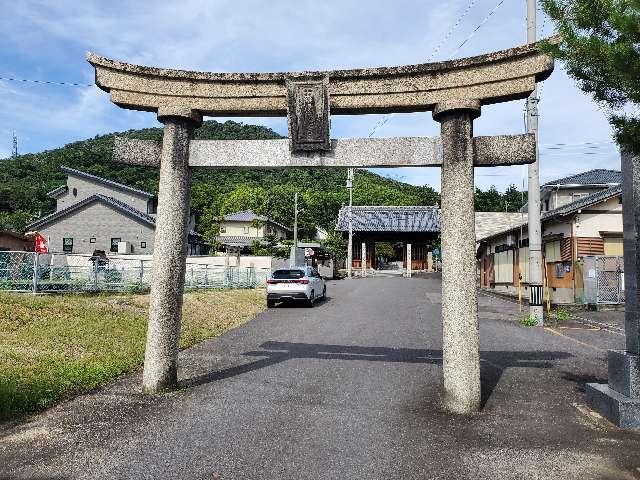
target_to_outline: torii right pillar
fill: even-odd
[[[625,286],[625,327],[626,347],[624,351],[616,351],[612,350],[608,352],[608,384],[588,383],[585,388],[588,406],[598,411],[617,425],[624,428],[640,428],[640,283],[638,277],[640,270],[640,158],[627,154],[622,155],[623,189],[624,274]]]
[[[473,120],[480,115],[480,101],[463,101],[439,102],[433,112],[433,118],[441,124],[441,136],[443,151],[443,160],[441,178],[442,218],[442,310],[444,398],[445,408],[453,413],[466,414],[479,410],[481,402],[480,364],[475,259],[474,163]]]

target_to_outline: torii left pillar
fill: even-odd
[[[153,281],[151,285],[148,331],[143,376],[143,392],[152,393],[173,388],[177,385],[177,365],[188,239],[188,230],[190,211],[191,170],[189,166],[189,145],[193,130],[201,124],[202,118],[200,114],[191,110],[171,109],[158,109],[158,120],[164,124],[164,129],[160,167],[159,195],[153,258]]]

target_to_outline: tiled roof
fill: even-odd
[[[528,214],[519,212],[476,212],[475,217],[475,224],[476,238],[478,241],[492,236],[519,226],[526,223]]]
[[[267,222],[278,226],[288,231],[292,230],[291,229],[265,216],[257,214],[250,210],[246,210],[244,211],[236,212],[228,214],[224,216],[225,221],[236,221],[249,222],[257,220],[267,223]]]
[[[621,171],[604,169],[595,169],[589,171],[569,176],[546,183],[543,187],[547,187],[561,185],[605,185],[622,184],[622,176]]]
[[[552,210],[542,213],[542,220],[544,220],[555,217],[567,215],[575,212],[581,209],[601,202],[622,194],[622,185],[618,185],[602,190]]]
[[[262,238],[255,237],[233,236],[217,236],[216,239],[220,244],[228,246],[241,247],[248,247],[252,245],[255,241],[259,241],[263,245],[269,244]]]
[[[569,215],[587,207],[597,204],[622,194],[622,185],[615,185],[615,186],[602,190],[552,210],[542,213],[541,218],[542,222],[558,217]],[[523,220],[512,225],[502,229],[498,229],[483,236],[477,236],[477,241],[485,240],[492,237],[512,231],[522,226],[527,225],[527,215],[524,215]]]
[[[121,190],[142,196],[148,198],[152,198],[156,196],[155,194],[126,185],[78,170],[68,167],[63,167],[60,169],[69,174],[93,181],[99,183]]]
[[[52,190],[46,194],[48,196],[52,198],[57,198],[68,191],[68,187],[65,185],[63,185]]]
[[[358,232],[376,231],[385,232],[440,232],[441,222],[439,208],[434,206],[353,206],[352,211],[352,219],[353,231]],[[336,231],[349,231],[349,207],[342,207],[339,213],[336,227]]]
[[[44,225],[51,223],[81,208],[94,202],[98,202],[109,205],[129,216],[139,220],[155,229],[155,218],[121,201],[111,197],[100,194],[95,194],[61,210],[41,218],[32,223],[25,228],[28,230],[33,230]],[[190,231],[190,236],[199,237],[201,235],[194,231]]]

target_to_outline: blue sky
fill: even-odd
[[[158,66],[211,71],[279,71],[342,68],[410,64],[469,56],[522,44],[526,39],[525,28],[526,0],[506,0],[463,47],[459,46],[494,8],[499,0],[458,0],[278,1],[250,0],[112,1],[70,0],[34,1],[4,2],[0,25],[2,44],[0,51],[0,76],[91,84],[94,72],[85,59],[86,50],[129,62]],[[159,125],[153,113],[125,111],[111,104],[106,94],[94,86],[75,87],[38,85],[0,80],[0,159],[10,155],[13,129],[17,132],[20,153],[56,148],[70,142],[109,132]],[[592,168],[620,168],[619,155],[603,111],[580,91],[558,63],[554,75],[542,86],[540,109],[541,176],[542,182]],[[523,133],[523,101],[486,107],[474,126],[476,135]],[[392,115],[374,136],[437,136],[439,127],[429,113]],[[353,116],[333,116],[332,137],[368,137],[381,115]],[[484,189],[493,184],[502,190],[511,183],[522,186],[523,166],[476,169],[476,184]],[[429,184],[439,189],[440,169],[430,168],[381,169],[377,172],[417,185]],[[286,135],[286,119],[233,119],[262,124]],[[539,35],[552,35],[554,26],[540,14],[538,21]],[[446,36],[469,5],[473,5],[454,31]]]

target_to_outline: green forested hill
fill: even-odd
[[[301,237],[311,234],[315,225],[332,230],[340,206],[349,202],[346,187],[346,169],[317,169],[258,170],[224,169],[194,169],[192,196],[192,206],[201,213],[197,229],[209,239],[217,234],[217,219],[223,214],[248,209],[264,214],[286,225],[293,224],[293,199],[295,191],[300,193],[300,207],[303,211],[299,217]],[[113,133],[69,144],[62,148],[0,160],[0,228],[9,225],[20,231],[31,220],[54,210],[56,202],[45,195],[48,191],[65,184],[66,176],[59,167],[68,166],[132,186],[155,192],[158,187],[158,169],[117,164],[112,161]],[[383,177],[364,170],[357,170],[354,186],[354,205],[434,205],[439,203],[439,194],[429,186],[419,187]],[[260,139],[281,138],[277,133],[265,127],[231,122],[206,121],[195,133],[196,139]],[[513,185],[504,195],[493,189],[476,192],[476,208],[481,211],[516,211],[525,199]],[[162,140],[162,128],[149,128],[116,134],[133,138]]]
[[[293,196],[296,191],[300,193],[300,208],[304,210],[300,217],[301,235],[309,234],[315,224],[331,230],[340,206],[348,202],[345,169],[289,169],[285,170],[195,169],[193,179],[192,206],[201,213],[198,230],[209,237],[216,233],[216,219],[223,214],[248,208],[288,225],[293,223]],[[55,210],[55,202],[46,196],[47,192],[65,183],[66,176],[59,166],[67,166],[140,188],[155,192],[158,186],[158,169],[115,164],[111,159],[114,133],[69,144],[61,148],[0,161],[0,223],[20,229],[32,219]],[[417,187],[364,171],[357,171],[354,192],[354,204],[411,205],[431,205],[439,203],[439,195],[431,187]],[[194,134],[196,139],[258,139],[281,138],[278,134],[268,128],[229,121],[224,123],[206,121]],[[161,140],[162,128],[125,131],[117,135],[135,138]]]

